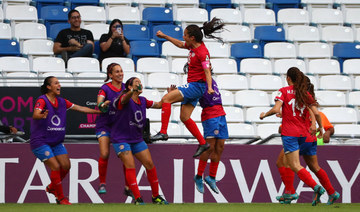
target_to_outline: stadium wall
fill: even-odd
[[[214,202],[222,203],[233,202],[247,203],[256,202],[276,202],[275,197],[283,192],[284,187],[281,182],[275,163],[282,146],[274,145],[243,145],[227,144],[218,170],[217,183],[220,193],[216,195],[205,185],[205,193],[201,194],[196,190],[193,180],[197,168],[198,160],[191,157],[197,145],[187,144],[151,144],[149,146],[158,174],[160,186],[160,192],[170,203],[191,203]],[[64,191],[72,203],[130,203],[131,199],[123,196],[124,182],[123,169],[120,161],[111,149],[107,180],[107,194],[103,195],[97,194],[98,184],[98,162],[99,152],[97,144],[65,144],[71,159],[71,170],[63,183]],[[55,203],[54,197],[45,192],[45,188],[50,182],[49,173],[44,164],[35,158],[30,149],[29,144],[23,143],[5,143],[0,145],[0,203],[33,203],[46,202]],[[360,203],[360,197],[358,193],[360,189],[360,146],[320,146],[318,152],[320,165],[327,173],[334,187],[342,195],[339,202],[348,203]],[[140,190],[145,202],[151,202],[151,193],[144,168],[137,163],[137,178]],[[300,197],[299,202],[311,202],[312,190],[301,182],[295,177],[295,187]],[[322,202],[326,202],[328,198],[326,194],[321,197]],[[208,173],[208,168],[204,173]]]

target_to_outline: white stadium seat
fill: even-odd
[[[309,43],[301,43],[299,46],[299,57],[312,59],[319,58],[329,58],[332,56],[329,44],[325,43],[315,42],[311,42]]]
[[[46,28],[44,24],[36,23],[20,23],[15,25],[15,30],[14,34],[16,39],[18,40],[37,39],[47,39],[47,33]]]
[[[146,85],[150,88],[154,88],[167,89],[165,88],[172,86],[170,85],[175,85],[179,86],[180,84],[180,80],[178,75],[171,73],[150,73],[148,76],[148,81]]]
[[[309,66],[308,73],[311,74],[340,74],[340,65],[338,61],[333,59],[315,59],[309,61]]]
[[[242,24],[242,18],[241,11],[237,9],[231,8],[214,8],[216,9],[212,9],[210,13],[210,20],[215,17],[219,18],[220,19],[226,24]]]
[[[109,18],[107,19],[111,20],[118,19],[122,21],[124,25],[125,24],[140,24],[141,19],[141,15],[139,10],[138,7],[124,6],[117,6],[113,7],[110,7],[108,12]]]
[[[282,81],[280,77],[279,76],[271,75],[254,75],[250,77],[250,89],[263,90],[277,90],[281,88],[282,86]]]
[[[105,23],[106,21],[106,16],[105,9],[104,7],[96,6],[79,6],[74,9],[78,10],[81,15],[81,19],[84,24],[93,23]],[[106,32],[105,30],[104,34]]]
[[[240,61],[240,73],[251,74],[272,74],[272,64],[270,60],[261,58],[246,58]]]
[[[286,74],[289,68],[293,67],[297,67],[298,69],[304,73],[307,73],[306,65],[304,61],[299,59],[279,59],[274,62],[274,73],[281,74]]]
[[[135,72],[135,67],[134,62],[131,58],[117,57],[112,57],[108,58],[105,58],[102,62],[102,72],[106,73],[107,72],[107,68],[109,64],[114,63],[115,63],[119,64],[122,68],[123,72]]]
[[[228,106],[224,106],[224,109],[227,115],[226,114],[226,118],[227,122],[245,122],[244,115],[243,109],[242,109],[238,107]]]
[[[233,106],[234,104],[234,95],[231,91],[225,90],[219,90],[221,95],[222,103],[223,105],[228,106]]]
[[[245,90],[249,88],[248,84],[247,79],[245,76],[239,75],[229,75],[225,74],[223,75],[219,75],[216,80],[218,85],[219,89],[234,90]]]
[[[98,60],[94,58],[80,57],[76,57],[74,58],[70,58],[68,61],[67,71],[71,73],[92,72],[100,72],[99,60],[98,62]]]
[[[93,24],[88,24],[84,26],[84,29],[90,30],[92,33],[95,41],[101,40],[100,39],[101,35],[106,33],[109,29],[109,25],[108,24],[100,23],[91,23]]]
[[[235,105],[238,105],[242,107],[249,107],[266,106],[264,107],[270,106],[269,101],[268,95],[266,92],[258,90],[244,90],[240,91],[237,91],[235,94]]]
[[[350,74],[359,75],[360,73],[360,68],[359,70],[360,64],[360,59],[348,59],[344,61],[343,66],[343,73],[346,74]]]
[[[296,58],[297,54],[296,53],[296,49],[294,44],[285,42],[271,42],[273,43],[269,43],[265,44],[264,49],[264,56],[268,58],[280,59],[283,58]]]
[[[215,59],[211,59],[211,64],[213,71],[214,74],[237,74],[237,65],[235,60],[234,59],[216,58]]]
[[[264,139],[273,134],[277,134],[279,130],[280,124],[261,124],[257,125],[257,135]]]
[[[169,73],[169,67],[168,60],[167,60],[163,58],[149,57],[145,57],[137,60],[137,72],[142,73],[154,73],[156,72]]]
[[[321,110],[327,117],[332,124],[343,123],[358,123],[357,112],[354,108],[338,107],[332,107],[330,108],[324,108]]]
[[[36,72],[36,73],[49,72],[61,72],[65,73],[65,63],[63,59],[62,58],[52,57],[38,57],[33,60],[33,65],[32,70]]]
[[[261,113],[269,111],[272,108],[270,107],[251,107],[246,110],[245,121],[249,122],[262,123],[272,123],[281,122],[281,119],[277,117],[274,115],[266,118],[262,120],[259,119]]]
[[[228,123],[227,126],[229,135],[232,136],[256,136],[254,126],[250,124],[240,123]]]
[[[326,75],[328,76],[324,76],[320,77],[320,84],[319,88],[321,89],[330,90],[350,90],[352,89],[351,80],[348,76],[336,75]]]
[[[15,72],[30,72],[30,64],[28,59],[27,58],[19,57],[13,57],[9,56],[7,57],[0,57],[0,71],[4,73]]]
[[[345,93],[338,91],[315,91],[316,98],[320,106],[346,106],[346,97]]]

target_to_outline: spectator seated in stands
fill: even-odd
[[[108,33],[102,35],[99,41],[100,45],[100,49],[99,62],[101,63],[103,59],[111,57],[124,57],[128,54],[130,53],[130,48],[129,41],[128,39],[124,37],[123,29],[123,25],[121,21],[118,19],[114,19],[110,24]]]
[[[76,10],[71,10],[68,14],[68,21],[70,24],[70,28],[67,28],[60,31],[56,38],[54,42],[54,46],[53,48],[54,54],[61,54],[65,62],[70,58],[75,57],[91,57],[94,49],[94,40],[93,35],[91,31],[80,28],[81,22],[81,18],[80,13]]]
[[[18,131],[15,127],[9,126],[2,125],[4,124],[0,121],[0,132],[7,134],[16,134]]]

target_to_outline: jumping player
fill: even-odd
[[[278,94],[275,98],[275,104],[272,109],[265,113],[264,112],[260,114],[260,119],[276,114],[280,113],[280,109],[282,108],[282,130],[281,132],[284,151],[286,160],[292,171],[293,170],[304,183],[313,188],[314,192],[312,204],[314,207],[320,200],[320,196],[326,191],[323,187],[317,184],[306,169],[300,165],[299,156],[300,145],[305,142],[309,129],[306,118],[309,112],[308,107],[314,113],[316,121],[319,125],[320,137],[322,137],[323,131],[320,114],[319,113],[316,102],[308,92],[307,89],[308,87],[305,75],[296,67],[293,67],[288,70],[286,79],[289,86],[281,88]],[[315,135],[316,128],[310,132]]]
[[[190,25],[185,28],[183,38],[186,43],[167,35],[160,31],[158,31],[156,35],[169,41],[179,48],[184,48],[190,50],[188,57],[188,76],[187,81],[188,83],[169,93],[164,96],[161,101],[162,105],[162,113],[161,120],[162,124],[160,132],[151,138],[153,141],[158,140],[168,140],[167,130],[171,111],[171,103],[182,102],[180,115],[180,119],[191,133],[198,140],[199,144],[198,148],[193,156],[196,157],[211,147],[206,142],[195,123],[190,117],[198,101],[203,95],[206,89],[209,94],[214,94],[214,90],[211,86],[212,82],[210,64],[210,56],[208,51],[202,40],[204,32],[206,37],[214,38],[220,40],[222,39],[211,35],[213,33],[223,29],[224,24],[218,18],[214,18],[209,22],[205,22],[201,28],[196,25]]]
[[[30,146],[35,156],[51,169],[50,177],[51,183],[46,187],[46,191],[55,195],[58,204],[70,205],[70,203],[63,193],[62,181],[69,171],[70,167],[70,162],[67,151],[63,144],[65,136],[66,112],[69,109],[85,113],[90,113],[97,114],[102,112],[87,107],[83,107],[72,103],[67,100],[60,97],[61,86],[57,78],[52,76],[45,78],[43,85],[41,87],[41,91],[42,95],[36,100],[31,127]]]

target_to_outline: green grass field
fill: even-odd
[[[334,211],[338,212],[343,211],[349,212],[354,211],[360,212],[360,203],[344,204],[337,203],[331,206],[327,206],[326,204],[320,204],[314,207],[309,203],[303,204],[298,204],[284,205],[272,203],[254,203],[248,204],[240,203],[218,204],[214,203],[196,204],[191,203],[183,204],[157,205],[149,204],[142,206],[137,206],[130,204],[125,204],[121,203],[117,204],[114,203],[110,204],[74,204],[70,206],[66,206],[53,204],[33,203],[20,204],[10,203],[5,204],[0,204],[0,212],[10,211],[43,212],[57,212],[55,211],[68,212],[105,212],[109,211],[114,212],[125,212],[129,211],[134,212],[170,212],[174,211],[189,212],[211,212],[234,211],[269,212],[278,212],[282,211],[297,212],[312,211],[323,212],[330,212]]]

